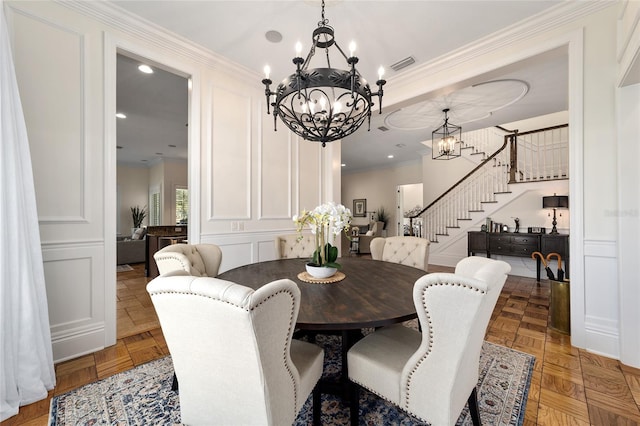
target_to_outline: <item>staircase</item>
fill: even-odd
[[[514,185],[527,182],[539,182],[560,179],[568,179],[568,124],[522,133],[507,130],[499,127],[463,133],[462,151],[464,156],[478,164],[475,168],[420,212],[410,218],[410,230],[417,235],[428,239],[433,243],[438,243],[453,230],[463,231],[470,226],[474,216],[482,215],[486,216],[499,208],[499,203],[507,203]]]

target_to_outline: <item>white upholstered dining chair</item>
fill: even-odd
[[[222,254],[221,250],[217,245],[211,244],[173,244],[165,247],[155,253],[154,258],[158,267],[159,274],[162,275],[172,271],[185,271],[188,275],[213,277],[217,276],[222,259]]]
[[[313,392],[313,415],[315,425],[320,422],[320,393],[315,384],[322,375],[324,351],[314,344],[291,339],[299,311],[300,291],[293,281],[286,279],[271,282],[256,290],[227,281],[208,277],[198,277],[171,274],[153,279],[147,286],[171,355],[179,387],[181,419],[184,424],[195,425],[223,424],[228,425],[291,425],[307,398]]]
[[[385,238],[380,237],[376,238],[371,241],[371,253],[372,259],[385,261],[410,266],[427,271],[429,254],[430,243],[428,239],[411,236],[394,236]]]
[[[419,278],[414,285],[413,297],[422,332],[415,330],[400,324],[382,328],[368,335],[354,345],[348,352],[348,373],[354,389],[351,401],[358,401],[359,386],[365,388],[398,406],[405,411],[434,426],[454,425],[467,401],[474,425],[480,425],[476,387],[479,375],[479,359],[486,330],[493,310],[510,269],[510,265],[505,262],[481,257],[470,257],[462,260],[456,265],[455,273],[432,273]],[[351,424],[358,424],[358,404],[351,404]]]
[[[315,250],[315,235],[309,234],[288,234],[286,235],[281,235],[276,237],[275,242],[276,259],[297,258],[311,258]]]

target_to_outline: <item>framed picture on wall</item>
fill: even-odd
[[[352,212],[354,217],[366,217],[366,199],[354,199],[353,202],[353,210]]]

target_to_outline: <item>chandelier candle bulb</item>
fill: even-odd
[[[295,46],[296,56],[297,57],[301,57],[302,47],[302,46],[301,42],[298,41]]]
[[[381,65],[380,68],[378,70],[378,76],[379,80],[382,80],[382,78],[384,74],[384,69]]]
[[[269,65],[266,65],[264,68],[265,79],[269,79],[271,70]]]
[[[354,54],[356,49],[356,45],[355,41],[351,41],[350,46],[349,44],[350,57],[354,57]]]

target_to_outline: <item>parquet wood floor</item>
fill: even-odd
[[[570,337],[548,329],[549,283],[546,279],[539,284],[534,279],[514,276],[509,276],[494,311],[486,335],[486,340],[535,355],[536,359],[525,415],[524,425],[640,425],[640,370],[622,364],[615,360],[572,347]],[[16,425],[47,425],[50,400],[53,396],[169,354],[152,305],[145,289],[144,264],[134,265],[134,271],[118,273],[118,343],[101,351],[55,365],[57,384],[46,400],[22,407],[19,414],[1,423],[1,426]],[[432,265],[429,272],[449,272],[453,269]]]

